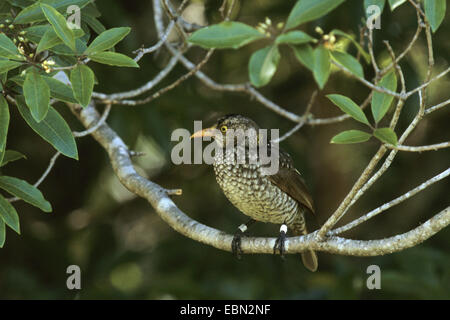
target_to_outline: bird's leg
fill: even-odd
[[[285,243],[287,230],[288,229],[286,224],[282,224],[280,228],[280,234],[276,241],[273,250],[275,255],[277,253],[277,249],[279,251],[282,258],[284,258],[285,247]]]
[[[257,221],[250,219],[247,223],[243,224],[242,224],[238,227],[238,231],[235,234],[232,241],[232,253],[239,259],[240,259],[243,252],[241,248],[241,239],[244,235],[250,225]]]

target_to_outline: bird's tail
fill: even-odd
[[[318,259],[316,253],[312,250],[307,250],[301,254],[303,265],[309,270],[313,272],[317,271],[318,265]],[[297,236],[304,235],[308,234],[306,227],[305,221],[303,216],[302,215],[300,219],[296,219],[289,227],[293,233],[293,234]]]

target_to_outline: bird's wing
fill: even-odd
[[[293,167],[291,158],[288,154],[280,149],[280,168],[276,174],[267,176],[272,183],[309,210],[314,214],[314,206],[312,198],[299,172]]]

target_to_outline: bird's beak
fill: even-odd
[[[200,130],[196,132],[190,137],[191,139],[196,138],[208,136],[206,137],[213,137],[215,134],[216,127],[214,126],[212,126],[212,127],[201,130]]]

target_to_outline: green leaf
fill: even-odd
[[[376,91],[374,91],[371,104],[372,112],[375,122],[378,123],[385,115],[389,109],[394,97],[393,96]],[[395,92],[397,88],[397,79],[395,71],[391,71],[391,72],[387,74],[382,78],[377,85],[384,88]]]
[[[323,89],[329,77],[331,68],[330,56],[330,52],[324,46],[318,46],[314,51],[314,61],[313,74],[316,81],[320,89]]]
[[[16,232],[20,235],[20,228],[19,217],[14,207],[1,195],[0,196],[0,218],[4,223],[10,227]]]
[[[63,42],[56,33],[54,29],[52,28],[45,32],[39,43],[39,44],[36,50],[38,53],[48,49],[52,48],[57,45],[62,44]],[[83,36],[85,32],[81,29],[74,29],[73,31],[75,39]]]
[[[352,56],[344,52],[336,51],[331,51],[331,55],[333,59],[334,60],[338,63],[346,68],[352,73],[357,76],[361,78],[364,78],[363,68],[362,67],[358,60]]]
[[[249,64],[249,75],[251,83],[256,87],[260,87],[265,85],[269,83],[276,71],[280,56],[277,46],[273,45],[259,50],[254,52],[250,59]]]
[[[346,0],[298,0],[291,11],[287,20],[286,25],[286,30],[296,27],[303,23],[317,19],[325,15],[334,9]]]
[[[336,144],[348,144],[359,143],[368,141],[371,137],[371,134],[358,130],[347,130],[349,131],[344,131],[338,134],[332,138],[331,143]]]
[[[42,194],[38,189],[27,182],[23,180],[14,177],[4,176],[0,176],[0,188],[6,191],[12,195],[21,199],[30,204],[39,208],[45,212],[51,212],[52,208],[49,202],[45,200]]]
[[[54,98],[65,102],[74,103],[78,103],[78,102],[75,98],[71,87],[58,80],[51,77],[44,77],[46,76],[42,77],[49,87],[50,89],[50,95]]]
[[[0,74],[2,74],[14,69],[22,65],[22,64],[23,63],[14,61],[6,60],[0,60]]]
[[[50,23],[58,36],[66,45],[74,51],[76,50],[75,43],[75,37],[73,31],[67,26],[67,22],[63,15],[59,13],[56,9],[46,4],[41,3],[41,8],[45,15],[47,19]]]
[[[397,136],[395,132],[390,128],[380,128],[375,130],[374,131],[374,136],[384,143],[390,144],[396,146],[397,146],[398,142]]]
[[[0,33],[0,57],[4,57],[9,59],[22,60],[23,60],[23,56],[20,53],[12,40],[7,37],[4,33]]]
[[[294,52],[295,56],[299,62],[309,69],[311,71],[315,70],[314,69],[314,52],[311,46],[309,45],[303,45],[299,46],[291,46],[291,47]]]
[[[54,98],[65,102],[74,103],[78,103],[73,94],[72,88],[60,81],[54,78],[45,76],[41,76],[50,88],[50,96]],[[20,76],[17,76],[10,79],[19,85],[19,86],[23,86],[24,78]]]
[[[407,1],[408,0],[389,0],[389,3],[391,11],[393,11],[398,7]]]
[[[46,18],[40,6],[41,2],[44,3],[49,4],[58,11],[65,14],[67,9],[70,5],[75,5],[81,8],[85,7],[92,0],[43,0],[34,4],[24,9],[18,14],[14,20],[15,24],[24,24],[38,22],[46,20]]]
[[[129,57],[125,55],[113,52],[97,52],[99,53],[94,53],[89,55],[89,58],[94,61],[100,63],[114,66],[127,67],[132,67],[139,68],[139,66],[134,60]]]
[[[446,10],[446,0],[424,0],[425,15],[430,25],[433,32],[436,32],[443,20],[445,16]]]
[[[98,34],[100,34],[106,30],[106,29],[102,23],[99,20],[92,16],[86,14],[86,15],[83,16],[83,20]]]
[[[217,48],[221,49],[226,48],[230,48],[237,49],[253,41],[266,37],[265,35],[254,28],[243,23],[227,21],[222,23],[205,27],[194,32],[188,39],[189,42],[205,48]]]
[[[23,91],[25,98],[27,104],[31,111],[33,118],[38,122],[42,121],[46,116],[49,109],[50,97],[50,91],[49,87],[38,72],[34,71],[28,71],[23,85]]]
[[[49,110],[45,119],[38,123],[34,119],[25,103],[23,97],[19,96],[16,100],[19,111],[22,116],[31,128],[45,140],[63,154],[71,158],[78,160],[78,154],[76,144],[74,138],[70,129],[66,122],[54,108],[50,106]]]
[[[4,95],[0,95],[0,165],[3,161],[3,159],[5,155],[6,144],[7,140],[7,136],[10,119],[10,115],[7,101],[6,100],[3,96]]]
[[[367,118],[361,108],[349,98],[342,95],[336,94],[331,94],[326,96],[344,112],[348,114],[353,118],[358,121],[368,125],[370,125]]]
[[[85,41],[84,41],[80,39],[76,39],[75,44],[76,49],[74,51],[70,48],[64,44],[60,44],[48,50],[58,55],[62,55],[77,56],[81,55],[85,51],[87,47]]]
[[[84,54],[89,55],[93,53],[101,52],[109,49],[113,47],[125,37],[129,34],[131,28],[125,27],[118,28],[114,28],[107,30],[103,32],[93,40],[84,53]]]
[[[0,220],[0,248],[3,248],[5,241],[6,235],[5,224],[3,220],[1,218]]]
[[[297,44],[297,45],[306,43],[311,42],[316,42],[317,40],[305,33],[301,31],[295,30],[296,31],[292,31],[279,35],[276,39],[276,43],[279,44],[285,43],[292,44]]]
[[[53,30],[53,29],[50,24],[47,24],[43,25],[34,25],[23,30],[26,32],[24,36],[27,39],[37,44],[40,42],[45,33],[49,30]]]
[[[352,43],[357,49],[366,61],[368,63],[372,62],[371,61],[370,55],[367,53],[355,39],[355,37],[342,31],[343,30],[335,29],[330,32],[330,33],[336,35],[344,37],[351,41]]]
[[[10,162],[11,162],[24,158],[26,159],[26,156],[19,152],[12,150],[6,150],[4,156],[3,160],[0,164],[0,168],[1,167],[5,165]]]
[[[87,106],[90,102],[95,80],[94,72],[88,67],[84,65],[79,65],[71,71],[70,78],[74,94],[74,96],[77,100],[83,107]]]

